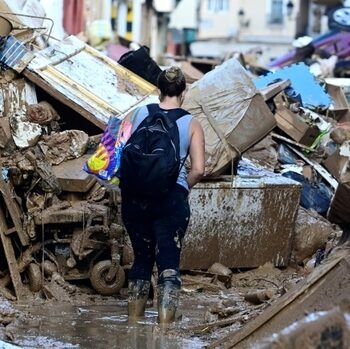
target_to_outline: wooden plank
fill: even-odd
[[[320,280],[339,264],[339,262],[349,255],[349,251],[345,250],[340,252],[337,256],[318,268],[299,284],[276,301],[271,307],[267,309],[259,316],[254,320],[238,331],[230,334],[210,344],[207,348],[223,347],[228,348],[234,347],[251,335],[284,309],[299,297],[308,291],[314,284]]]
[[[6,205],[15,228],[17,232],[22,245],[26,247],[29,243],[29,238],[27,234],[23,228],[23,224],[21,219],[22,213],[12,194],[13,188],[10,183],[6,183],[2,180],[0,180],[0,193],[2,194],[4,201]],[[10,229],[5,229],[4,232],[8,231]]]
[[[106,124],[99,119],[95,117],[96,116],[85,109],[77,103],[69,99],[55,89],[54,87],[39,76],[37,74],[26,69],[23,74],[27,79],[31,81],[53,97],[62,103],[66,105],[75,111],[90,122],[104,131]]]
[[[322,178],[323,178],[336,190],[338,186],[338,182],[337,181],[325,168],[315,161],[311,159],[310,159],[301,152],[289,145],[286,146],[290,149],[307,163],[313,168],[314,168],[317,173],[319,173]]]
[[[49,66],[41,72],[45,75],[59,83],[63,82],[73,89],[77,90],[89,99],[112,114],[121,114],[121,111],[111,105],[98,96],[92,93],[87,89],[76,81],[72,81],[69,77],[63,74],[55,68],[51,66]]]
[[[259,89],[259,91],[263,97],[265,101],[266,101],[272,98],[285,89],[290,86],[291,83],[290,80],[282,80],[284,81],[277,82],[273,84],[267,86],[261,89]]]
[[[310,148],[307,146],[294,141],[288,138],[277,134],[273,132],[271,132],[271,136],[274,138],[276,138],[290,144],[292,144],[300,148],[314,153],[315,149]]]
[[[6,235],[9,235],[16,232],[17,231],[15,227],[14,227],[12,228],[11,228],[6,231],[5,232]]]
[[[8,142],[9,142],[12,137],[9,120],[9,117],[0,117],[0,148],[4,148]]]
[[[69,37],[50,48],[40,51],[25,71],[25,76],[34,83],[46,91],[51,95],[77,112],[98,127],[104,129],[111,115],[124,115],[137,106],[157,101],[156,87],[84,43],[74,37]]]
[[[136,84],[147,92],[152,93],[156,92],[157,89],[158,88],[146,80],[142,78],[133,72],[129,70],[123,66],[119,64],[107,56],[103,55],[98,51],[92,47],[90,46],[86,46],[85,51],[89,53],[93,56],[99,59],[115,70],[116,72],[125,76],[126,75],[130,80],[131,81]]]
[[[22,283],[21,277],[19,272],[15,255],[12,244],[11,238],[5,235],[5,233],[8,229],[6,224],[5,215],[2,208],[0,206],[0,236],[3,247],[5,254],[11,278],[17,299],[18,300],[24,299],[27,293]]]

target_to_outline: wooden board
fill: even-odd
[[[210,344],[207,348],[229,348],[233,347],[238,348],[249,348],[254,347],[253,343],[257,343],[260,340],[277,332],[295,321],[300,320],[305,314],[305,312],[312,312],[322,310],[327,310],[341,303],[343,299],[349,295],[350,289],[349,257],[350,253],[348,248],[346,249],[337,251],[327,262],[316,269],[309,276],[280,298],[270,307],[254,320],[238,331]]]
[[[137,106],[153,102],[157,102],[156,87],[101,53],[72,36],[47,49],[40,51],[25,71],[25,76],[60,101],[76,111],[85,118],[103,130],[111,114],[122,116]]]
[[[267,86],[261,89],[259,89],[259,91],[262,95],[265,101],[266,101],[274,97],[285,89],[290,86],[291,83],[290,80],[283,80]]]
[[[15,255],[12,244],[11,238],[5,234],[7,232],[8,228],[6,224],[6,220],[4,212],[0,206],[0,236],[10,274],[12,283],[16,294],[17,300],[20,300],[26,297],[27,292],[22,283],[21,277],[19,272]]]
[[[12,194],[13,188],[11,184],[7,183],[0,179],[0,194],[2,197],[7,209],[9,213],[9,217],[12,222],[12,226],[8,227],[6,222],[7,227],[5,231],[4,229],[4,234],[9,234],[16,231],[23,247],[29,245],[29,238],[27,234],[23,228],[22,217],[22,213],[20,208]]]

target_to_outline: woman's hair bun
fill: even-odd
[[[168,68],[167,68],[165,72],[165,77],[168,82],[171,83],[180,81],[183,77],[183,74],[181,69],[177,66],[172,66]]]

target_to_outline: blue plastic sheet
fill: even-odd
[[[264,76],[260,76],[253,81],[258,90],[264,88],[272,83],[282,80],[291,80],[291,85],[285,91],[287,95],[295,100],[300,102],[303,107],[310,109],[324,109],[329,107],[332,101],[330,96],[326,93],[320,84],[316,80],[314,76],[310,72],[308,67],[303,63],[298,63],[279,70],[275,72],[271,72]]]
[[[0,62],[13,69],[20,73],[22,72],[29,63],[35,56],[27,49],[23,43],[12,36],[5,37],[7,38],[2,37],[3,43],[2,41],[2,46],[0,49]]]
[[[256,177],[280,177],[281,175],[267,170],[261,167],[258,167],[254,165],[251,161],[244,159],[243,159],[239,161],[237,172],[238,175],[243,177],[247,176]]]
[[[291,164],[296,165],[297,163],[298,158],[297,157],[287,146],[282,143],[280,144],[279,144],[277,152],[278,152],[278,161],[282,164]]]
[[[323,183],[315,183],[307,181],[304,176],[294,172],[289,172],[283,173],[283,176],[294,180],[302,184],[302,190],[300,202],[301,206],[307,209],[311,208],[321,214],[326,214],[330,205],[331,199],[333,194],[331,190]]]

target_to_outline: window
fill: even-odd
[[[215,12],[219,12],[228,11],[229,9],[229,0],[208,0],[207,5],[208,3],[208,11]]]
[[[215,9],[215,4],[216,0],[207,0],[208,6],[208,11],[214,11]]]
[[[271,0],[271,9],[269,21],[270,24],[282,24],[283,22],[283,5],[284,1],[282,0]]]

